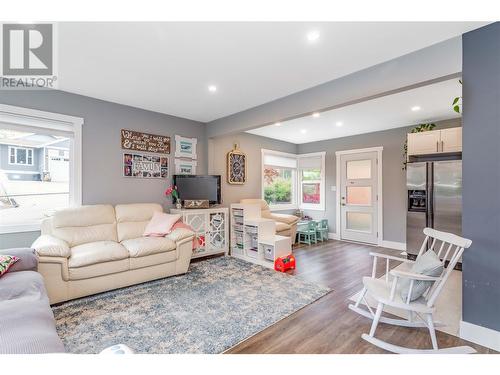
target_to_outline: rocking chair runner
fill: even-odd
[[[411,266],[414,261],[389,255],[377,253],[370,253],[374,258],[372,276],[363,278],[363,288],[357,302],[353,305],[348,305],[350,309],[373,320],[369,334],[363,334],[362,338],[376,346],[394,353],[408,354],[413,353],[455,353],[460,354],[475,353],[474,349],[468,346],[464,346],[442,349],[438,348],[434,326],[442,324],[434,322],[433,316],[435,309],[435,303],[446,282],[465,249],[470,247],[472,241],[453,234],[439,231],[426,227],[423,232],[426,236],[416,259],[427,251],[432,251],[439,246],[437,254],[443,265],[443,271],[439,277],[428,276],[411,271]],[[427,327],[431,337],[432,349],[415,349],[394,345],[376,338],[375,333],[379,322],[389,324],[408,327]],[[381,316],[385,306],[389,306],[408,311],[408,320],[390,318]],[[430,281],[432,282],[421,298],[411,301],[412,290],[416,281]],[[377,258],[386,258],[386,274],[384,279],[376,279]],[[410,280],[409,289],[405,300],[400,293],[401,283],[397,283],[403,279]],[[392,259],[406,264],[402,268],[389,271],[389,263]],[[367,294],[377,302],[376,312],[371,308],[366,299]],[[367,310],[360,307],[361,300],[365,303]],[[444,268],[445,263],[450,255],[448,266]],[[388,276],[392,275],[392,282]],[[440,247],[437,241],[441,242]]]

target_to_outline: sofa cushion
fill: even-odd
[[[99,241],[117,241],[116,226],[116,220],[114,208],[110,205],[90,205],[56,211],[52,219],[52,234],[68,243],[69,247],[72,247],[87,243]]]
[[[165,237],[139,237],[141,238],[129,239],[121,242],[124,248],[126,248],[131,258],[141,257],[154,254],[175,250],[176,247],[176,243],[170,239]]]
[[[68,262],[69,268],[75,268],[87,266],[99,263],[107,262],[125,259],[129,257],[128,251],[119,243],[112,241],[98,241],[96,242],[88,243],[76,246],[71,248],[71,255]]]
[[[124,204],[116,205],[115,210],[116,214],[118,242],[120,242],[129,239],[137,238],[142,236],[147,225],[155,212],[163,212],[163,209],[161,205],[154,203],[142,203],[138,204]]]
[[[12,273],[7,273],[0,281],[0,354],[22,354],[41,353],[64,352],[64,347],[56,332],[54,319],[45,288],[42,275],[34,271],[20,271]]]
[[[32,294],[30,298],[20,298],[14,299],[0,303],[0,354],[28,354],[51,353],[61,353],[65,351],[63,344],[57,334],[55,326],[54,317],[44,290],[38,294]],[[35,273],[27,271],[21,273]]]
[[[14,272],[5,274],[0,280],[0,304],[4,301],[22,298],[30,298],[28,299],[38,298],[42,295],[46,294],[43,278],[38,272],[32,271],[23,271],[21,272]]]

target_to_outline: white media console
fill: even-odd
[[[218,254],[223,254],[228,255],[229,247],[229,221],[228,208],[220,208],[196,209],[171,209],[170,212],[174,214],[180,214],[183,222],[191,226],[195,232],[197,237],[198,245],[193,253],[192,258],[196,258],[206,256]]]

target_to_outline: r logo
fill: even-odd
[[[44,76],[53,74],[53,31],[52,24],[3,24],[3,74],[6,76]]]

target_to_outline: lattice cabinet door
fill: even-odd
[[[204,254],[207,250],[207,243],[208,239],[207,237],[207,233],[209,226],[208,219],[208,215],[205,213],[194,212],[192,213],[184,212],[183,217],[183,222],[191,226],[196,234],[196,238],[198,245],[196,249],[194,250],[193,255]]]
[[[208,214],[208,230],[207,234],[208,240],[208,244],[209,251],[223,251],[227,248],[228,218],[228,214],[225,212],[213,212]]]

